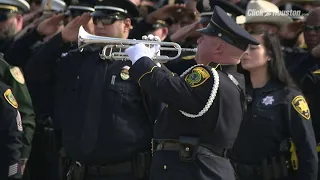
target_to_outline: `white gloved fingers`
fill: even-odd
[[[151,41],[155,40],[154,39],[154,35],[150,34],[148,36],[148,40]]]
[[[144,35],[143,37],[142,35],[142,40],[147,40],[148,38],[148,36]]]
[[[160,37],[156,36],[154,36],[154,41],[156,41],[161,42],[161,41]]]

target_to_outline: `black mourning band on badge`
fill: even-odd
[[[247,49],[247,45],[239,43],[236,39],[236,37],[232,34],[226,30],[221,27],[216,23],[212,20],[211,20],[207,28],[209,28],[212,33],[213,33],[220,38],[228,43],[237,47],[243,50],[245,50]]]

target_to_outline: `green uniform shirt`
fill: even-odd
[[[26,84],[25,83],[24,77],[22,73],[18,67],[10,66],[3,58],[0,52],[0,80],[11,87],[12,87],[12,91],[18,103],[18,109],[21,115],[22,119],[22,123],[24,132],[22,140],[23,146],[21,150],[21,159],[28,160],[31,150],[31,146],[36,124],[35,121],[35,115],[34,110],[32,105],[32,101]]]

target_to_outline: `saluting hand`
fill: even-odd
[[[54,14],[52,16],[46,19],[39,23],[39,24],[37,28],[38,33],[42,34],[40,35],[48,36],[53,34],[57,32],[59,29],[61,25],[61,21],[64,19],[64,15],[62,14],[58,15]]]
[[[76,42],[78,39],[78,34],[80,26],[87,26],[87,23],[88,25],[90,18],[91,20],[90,13],[86,12],[87,13],[83,13],[82,15],[75,18],[66,25],[64,29],[63,29],[61,33],[62,33],[62,37],[65,42]]]
[[[146,21],[150,24],[152,24],[156,23],[157,20],[165,20],[172,16],[176,13],[185,9],[185,4],[175,4],[171,5],[166,5],[149,14],[147,17]]]

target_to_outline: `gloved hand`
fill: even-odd
[[[125,52],[129,57],[133,64],[142,57],[147,57],[151,59],[155,56],[158,51],[159,53],[160,45],[155,45],[149,48],[146,46],[150,46],[145,44],[147,43],[138,43],[140,44],[136,44],[136,45],[126,49]]]
[[[154,36],[151,34],[147,35],[149,36],[144,35],[143,37],[142,35],[142,40],[149,41],[154,41],[161,42],[161,40],[158,36]],[[160,56],[160,45],[158,45],[158,52],[156,52],[156,56]],[[154,45],[149,46],[151,47]]]
[[[161,42],[161,40],[158,36],[154,36],[151,34],[147,35],[149,36],[144,35],[143,37],[142,35],[142,40],[151,41],[156,41]],[[155,56],[159,56],[161,55],[160,52],[160,45],[156,45],[158,46],[158,50],[155,54]],[[158,62],[156,62],[156,65],[159,67],[161,67],[161,64]],[[154,45],[150,45],[147,47],[151,47]]]

